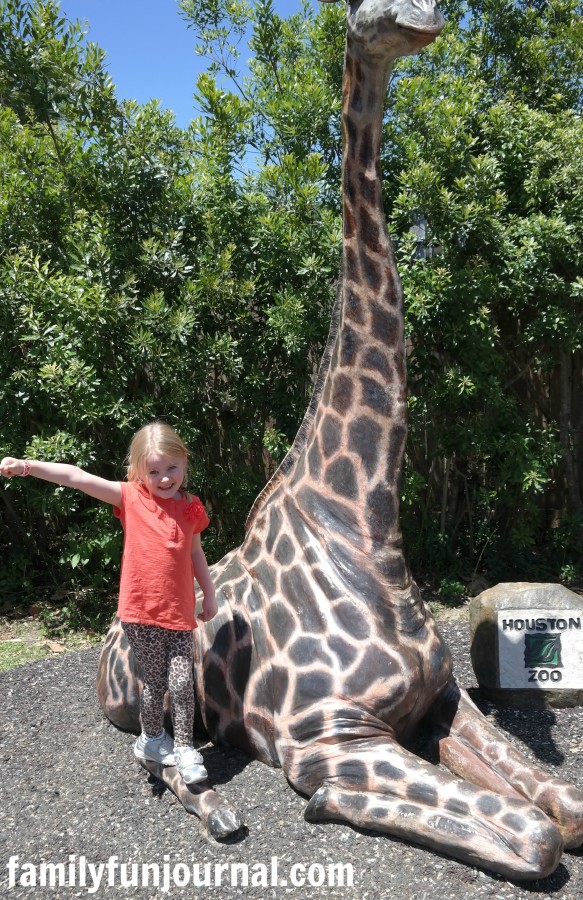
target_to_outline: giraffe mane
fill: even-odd
[[[325,349],[321,361],[310,402],[301,424],[291,447],[275,472],[257,497],[252,506],[245,523],[245,532],[247,533],[255,521],[259,513],[282,480],[290,471],[305,447],[310,429],[316,413],[330,364],[338,330],[340,316],[342,289],[342,278],[338,284],[336,298],[332,312],[330,328]]]

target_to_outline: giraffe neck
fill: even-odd
[[[402,292],[382,207],[380,169],[380,147],[387,68],[361,56],[348,39],[347,45],[343,114],[344,147],[343,160],[343,235],[342,292],[337,334],[321,396],[305,446],[306,465],[294,466],[288,490],[298,498],[300,507],[330,535],[339,532],[343,540],[376,561],[391,584],[409,581],[402,553],[399,517],[399,486],[406,435],[406,379]]]
[[[411,582],[402,553],[399,517],[399,486],[406,435],[406,379],[402,292],[382,207],[380,168],[380,145],[388,66],[362,56],[348,37],[347,43],[343,106],[343,251],[341,291],[335,317],[312,403],[288,457],[253,507],[248,523],[248,536],[261,526],[257,518],[268,501],[291,503],[299,510],[313,532],[324,536],[330,551],[341,567],[371,565],[384,582],[405,587]]]

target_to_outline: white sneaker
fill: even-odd
[[[187,784],[191,784],[206,780],[208,776],[208,774],[203,764],[203,759],[200,753],[190,746],[174,747],[174,753],[175,763],[183,780]]]
[[[165,766],[175,766],[174,745],[173,739],[163,729],[160,735],[156,738],[149,738],[143,732],[134,744],[134,754],[137,758],[159,763]]]

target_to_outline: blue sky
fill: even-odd
[[[119,98],[134,99],[142,103],[154,98],[161,100],[163,106],[175,111],[178,125],[185,127],[196,114],[192,97],[197,75],[206,68],[205,61],[194,53],[196,40],[193,32],[179,15],[177,0],[60,0],[61,11],[67,19],[88,22],[88,39],[96,43],[106,52],[108,71],[117,88]],[[274,0],[275,9],[281,15],[287,17],[300,9],[300,0]]]

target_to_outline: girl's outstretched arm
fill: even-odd
[[[121,484],[91,474],[73,465],[32,460],[25,460],[9,457],[5,457],[0,463],[0,475],[7,477],[30,475],[46,481],[79,490],[97,499],[115,506],[121,506],[122,498]]]

